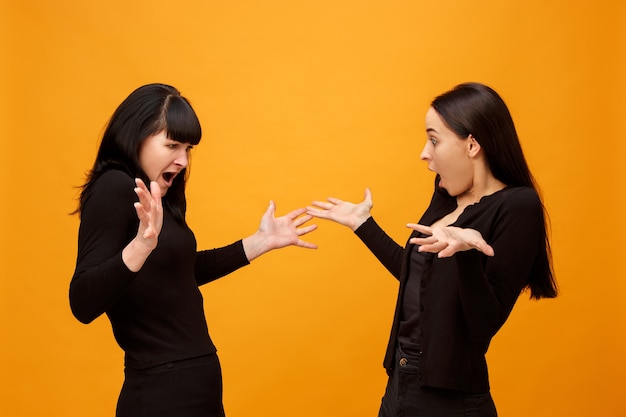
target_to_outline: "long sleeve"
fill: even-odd
[[[355,233],[388,271],[399,281],[401,272],[403,255],[403,247],[398,244],[389,236],[381,228],[371,216],[360,226],[355,231]]]
[[[129,270],[122,261],[122,250],[132,239],[137,230],[138,222],[133,204],[137,200],[134,191],[134,183],[131,177],[120,171],[112,170],[103,174],[94,185],[90,195],[82,210],[78,241],[78,250],[76,268],[70,284],[69,298],[72,311],[76,318],[83,323],[89,323],[106,311],[133,280],[136,274]]]
[[[202,285],[224,276],[244,266],[249,264],[241,240],[236,242],[225,247],[202,251],[198,252],[195,267],[195,275],[198,285]]]

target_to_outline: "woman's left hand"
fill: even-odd
[[[489,256],[494,256],[494,250],[483,238],[480,232],[474,229],[449,226],[438,226],[432,227],[411,223],[406,226],[428,236],[427,237],[411,238],[408,243],[419,245],[419,251],[424,252],[437,253],[439,258],[449,257],[460,251],[464,251],[476,249]]]
[[[309,215],[301,216],[307,211],[303,208],[297,209],[281,217],[274,217],[276,206],[274,201],[270,201],[270,205],[262,217],[258,231],[265,235],[268,244],[269,250],[281,248],[287,246],[293,245],[311,249],[317,248],[317,245],[302,240],[300,237],[311,232],[317,228],[316,224],[304,227],[300,227],[313,218]]]
[[[317,226],[313,224],[308,226],[302,227],[305,223],[312,219],[312,215],[303,215],[307,211],[303,208],[296,209],[285,215],[280,217],[274,217],[276,206],[274,202],[270,201],[269,207],[262,216],[259,228],[256,233],[249,237],[243,239],[244,249],[247,257],[249,261],[269,251],[292,245],[310,249],[316,249],[318,245],[302,240],[301,236],[305,235],[315,230]]]

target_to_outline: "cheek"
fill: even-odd
[[[157,156],[149,152],[147,152],[141,156],[139,160],[140,166],[147,176],[153,181],[158,174],[160,170],[159,165],[159,160]]]
[[[139,163],[142,170],[147,174],[149,174],[151,165],[150,163],[151,159],[149,153],[147,152],[142,152],[139,156]]]

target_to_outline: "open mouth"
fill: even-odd
[[[176,174],[171,172],[166,172],[162,174],[163,178],[168,185],[172,182]]]

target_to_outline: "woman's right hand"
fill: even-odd
[[[137,186],[134,190],[140,200],[134,204],[139,220],[139,225],[136,237],[125,247],[122,253],[122,260],[131,271],[136,272],[140,270],[150,254],[156,247],[158,243],[158,238],[162,228],[163,220],[162,195],[160,188],[156,182],[150,182],[150,191],[141,179],[136,179]]]
[[[371,190],[366,187],[364,200],[359,203],[354,203],[348,202],[332,197],[327,198],[327,202],[319,201],[313,201],[311,206],[307,206],[306,213],[315,217],[334,221],[349,228],[354,231],[366,221],[371,216],[370,212],[373,206]]]
[[[154,181],[150,183],[150,191],[141,179],[137,178],[135,192],[140,200],[134,204],[140,222],[137,235],[141,242],[153,250],[157,247],[158,237],[162,228],[163,220],[162,197],[159,185]]]

